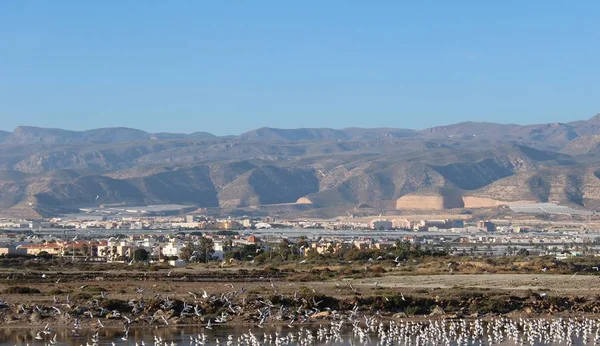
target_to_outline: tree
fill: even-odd
[[[207,262],[211,260],[214,253],[214,243],[212,239],[203,237],[199,241],[196,245],[190,241],[187,244],[181,251],[181,259],[188,262]]]
[[[285,238],[280,242],[279,247],[279,254],[280,256],[282,261],[288,260],[288,256],[292,255],[292,250],[293,244],[290,243],[288,239]]]
[[[51,259],[52,257],[53,256],[49,254],[49,253],[45,251],[42,251],[38,253],[37,257],[39,257],[45,259]]]
[[[81,249],[82,253],[83,256],[87,256],[89,253],[89,248],[87,244],[83,244]]]
[[[180,258],[185,261],[187,262],[191,262],[193,260],[192,257],[196,247],[191,241],[188,241],[188,242],[185,247],[181,249],[181,253]]]
[[[232,240],[228,238],[223,241],[223,252],[226,254],[231,251],[232,251],[233,248],[233,244]]]
[[[204,237],[200,239],[199,250],[198,248],[200,258],[199,262],[207,262],[211,260],[214,253],[215,252],[214,247],[214,243],[212,239]]]
[[[137,261],[147,261],[149,258],[149,252],[146,250],[142,248],[139,248],[135,250],[133,259]]]
[[[250,261],[263,252],[263,251],[258,245],[254,244],[246,244],[233,249],[230,251],[224,254],[225,260],[233,259],[241,261]]]

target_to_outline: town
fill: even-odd
[[[60,257],[70,261],[108,263],[167,263],[173,267],[184,266],[188,263],[219,261],[224,265],[233,261],[252,262],[258,254],[268,254],[272,258],[282,242],[298,245],[294,254],[298,259],[315,255],[332,255],[345,251],[382,251],[397,248],[399,243],[417,245],[456,256],[464,255],[497,257],[521,254],[553,256],[558,259],[579,256],[600,254],[600,236],[590,223],[580,219],[569,222],[542,222],[534,220],[473,220],[461,215],[454,215],[444,219],[428,219],[393,217],[352,217],[329,220],[287,220],[268,217],[215,218],[202,215],[162,215],[114,217],[80,214],[75,217],[57,218],[42,220],[0,219],[0,256],[18,255]]]

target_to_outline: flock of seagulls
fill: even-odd
[[[368,345],[387,346],[398,345],[417,346],[438,345],[442,346],[497,345],[507,344],[516,346],[533,345],[596,345],[600,343],[600,319],[585,318],[527,319],[512,319],[501,317],[485,320],[480,319],[470,320],[463,319],[453,320],[413,320],[387,321],[377,315],[370,316],[362,314],[355,308],[346,315],[335,321],[311,326],[302,326],[296,329],[291,326],[287,332],[281,328],[267,332],[254,328],[232,334],[212,333],[206,324],[200,333],[189,333],[182,339],[180,334],[175,341],[169,341],[158,335],[150,333],[146,334],[145,340],[129,341],[129,328],[127,324],[121,337],[113,337],[106,340],[100,340],[98,329],[91,335],[85,345],[90,346],[102,344],[115,346],[119,344],[134,344],[138,346],[174,346],[178,345],[201,346],[211,345],[246,346],[272,345],[276,346],[291,345],[305,346],[314,345]],[[57,334],[47,325],[36,334],[34,344],[42,342],[46,345],[58,345]]]
[[[84,340],[86,346],[133,344],[137,346],[173,346],[177,344],[194,346],[219,345],[233,346],[284,345],[359,344],[384,346],[401,345],[419,346],[434,345],[446,346],[495,345],[510,343],[517,346],[559,344],[569,346],[576,344],[600,344],[600,319],[584,318],[526,319],[510,319],[503,317],[489,319],[425,320],[410,319],[395,321],[384,317],[377,311],[362,309],[357,303],[352,308],[338,311],[321,299],[315,290],[311,288],[307,291],[297,290],[291,295],[282,293],[295,283],[280,284],[270,281],[269,288],[263,288],[260,294],[249,294],[244,286],[238,288],[232,283],[225,283],[219,294],[212,294],[203,289],[178,298],[148,293],[141,287],[134,288],[138,298],[124,302],[123,306],[109,308],[103,303],[110,294],[106,291],[99,292],[100,297],[79,305],[67,294],[65,298],[54,296],[50,305],[18,305],[17,312],[31,318],[35,314],[42,318],[53,317],[72,323],[72,329],[59,340],[59,333],[49,324],[33,333],[24,344],[56,345],[61,343]],[[182,342],[181,335],[175,340],[169,341],[152,332],[183,323],[201,329],[200,333],[188,334],[189,339]],[[254,323],[246,332],[238,332],[223,337],[223,332],[228,330],[236,317]],[[102,329],[114,328],[115,320],[122,328],[117,337],[103,337]],[[146,341],[137,341],[129,335],[131,326],[144,330]],[[94,328],[82,332],[82,321]],[[0,307],[10,307],[9,303],[0,298]],[[349,288],[356,293],[356,288],[349,284]],[[63,330],[64,323],[56,328]]]

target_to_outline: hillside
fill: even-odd
[[[382,128],[312,129],[284,129],[262,128],[236,136],[219,137],[203,132],[187,134],[152,133],[126,128],[112,128],[78,131],[29,127],[20,127],[11,132],[0,132],[0,208],[6,215],[49,215],[105,204],[183,204],[212,209],[220,213],[248,212],[250,207],[282,205],[278,210],[349,210],[363,204],[380,210],[421,208],[425,209],[486,207],[520,201],[553,201],[592,208],[600,207],[600,115],[590,119],[564,124],[517,125],[469,122],[420,130]]]

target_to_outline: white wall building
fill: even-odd
[[[180,256],[181,252],[181,251],[185,246],[185,244],[181,242],[176,241],[175,239],[171,239],[166,245],[162,247],[162,254],[165,256]]]

